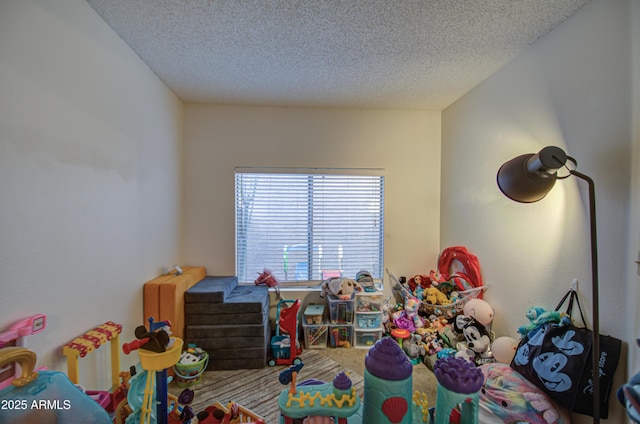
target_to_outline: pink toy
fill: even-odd
[[[493,320],[495,314],[493,309],[487,301],[481,299],[475,298],[467,301],[463,309],[463,314],[474,318],[483,325],[488,326]]]
[[[25,337],[29,335],[40,333],[46,328],[46,316],[42,314],[36,314],[22,320],[14,324],[6,331],[0,334],[0,348],[10,345],[14,345],[20,347],[26,347],[26,342]],[[10,365],[0,370],[0,379],[5,377],[5,373],[9,374],[9,371],[13,368],[14,372],[9,375],[2,381],[0,381],[0,390],[9,386],[14,377],[18,377],[20,373],[20,368],[16,365]],[[44,369],[44,367],[39,369]]]
[[[268,286],[266,287],[274,288],[279,299],[282,299],[280,294],[279,287],[279,282],[275,277],[269,269],[265,269],[261,274],[260,272],[258,278],[254,281],[255,285],[259,285],[263,284]]]

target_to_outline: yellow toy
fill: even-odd
[[[427,303],[434,305],[447,305],[451,303],[450,299],[441,291],[434,287],[430,287],[425,290],[423,296]]]

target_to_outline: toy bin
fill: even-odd
[[[304,316],[304,323],[311,325],[316,325],[324,323],[324,305],[311,304],[305,309]]]
[[[319,349],[327,347],[327,343],[329,330],[329,325],[325,323],[321,324],[317,324],[311,325],[303,323],[305,346],[308,349]]]
[[[381,327],[382,321],[382,313],[374,312],[362,312],[360,313],[356,312],[355,317],[355,325],[356,329],[377,329]]]
[[[182,388],[193,386],[199,384],[202,380],[203,373],[207,368],[209,360],[209,356],[208,353],[204,352],[201,359],[196,362],[190,363],[181,363],[179,362],[174,365],[175,376],[178,386]]]
[[[355,332],[355,342],[354,346],[357,348],[371,348],[377,341],[381,339],[383,335],[383,329],[364,330],[356,329]]]
[[[329,325],[329,334],[330,346],[333,348],[351,348],[353,345],[353,325]]]
[[[383,292],[361,292],[355,294],[355,312],[381,312],[383,303]]]
[[[354,311],[354,302],[353,298],[345,300],[334,296],[327,296],[327,300],[329,308],[329,315],[331,324],[349,324],[353,323]]]

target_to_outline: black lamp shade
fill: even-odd
[[[539,201],[552,189],[557,178],[557,170],[565,165],[567,158],[566,153],[560,148],[549,145],[536,154],[525,154],[505,162],[500,168],[497,175],[497,184],[505,196],[517,202],[528,203]]]

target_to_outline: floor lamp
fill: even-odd
[[[593,422],[597,424],[600,420],[600,386],[599,361],[600,351],[599,328],[598,259],[596,229],[595,191],[593,179],[575,170],[577,164],[576,160],[567,155],[562,149],[554,146],[547,146],[535,154],[525,154],[514,158],[503,164],[497,173],[497,183],[504,195],[517,202],[528,203],[539,201],[552,189],[557,179],[563,179],[573,175],[587,182],[589,195],[592,293],[592,333],[593,337],[592,344],[593,400]],[[557,176],[557,170],[565,166],[567,161],[573,162],[574,166],[566,176],[561,177]]]

